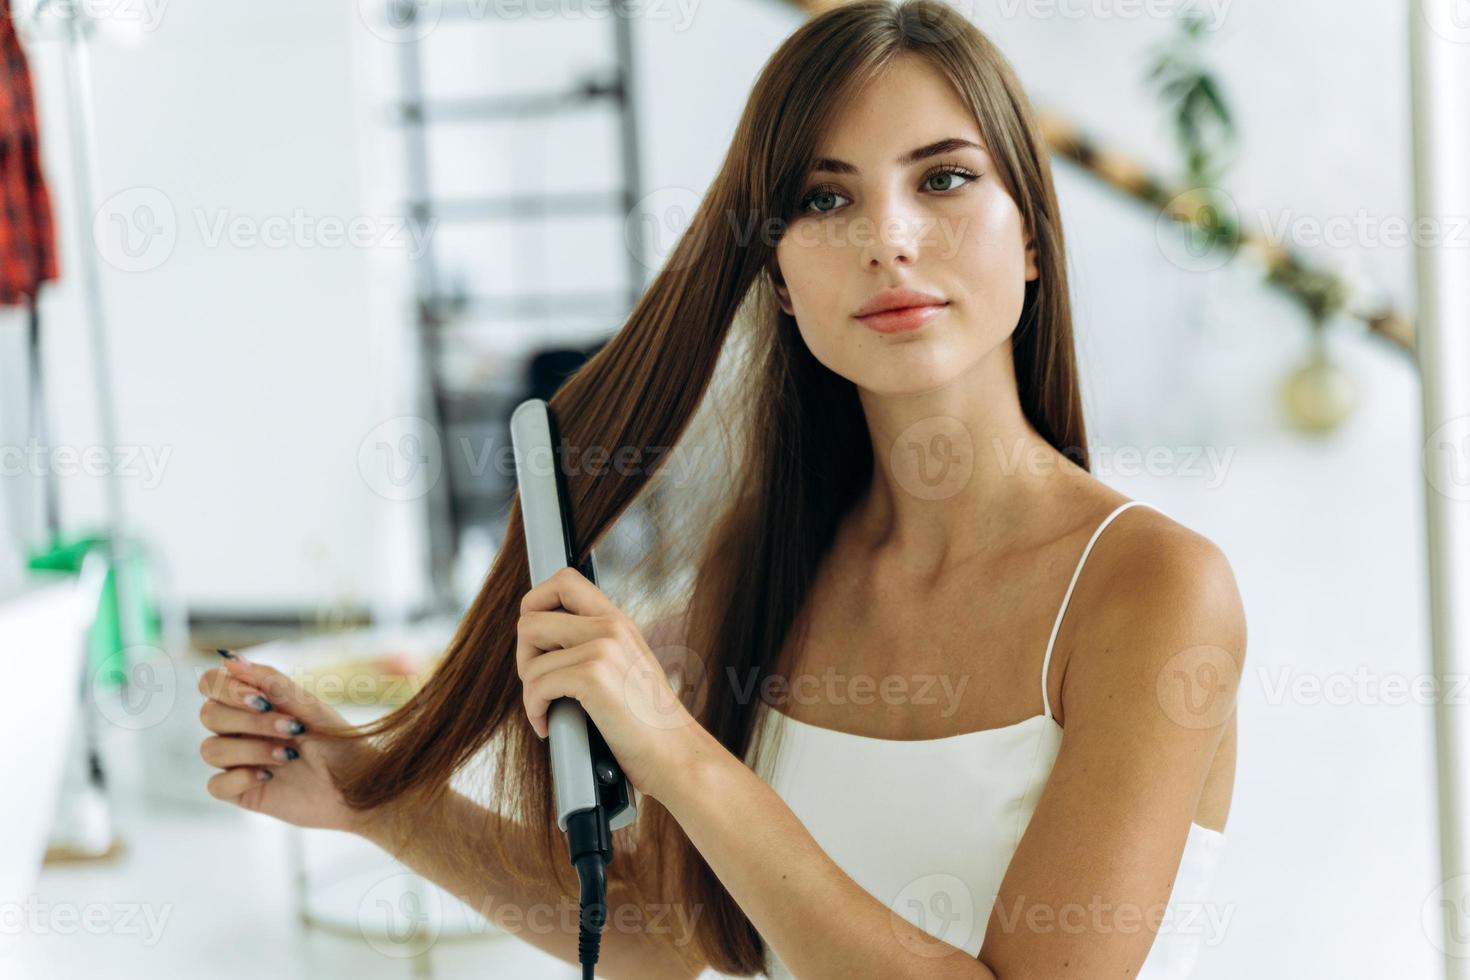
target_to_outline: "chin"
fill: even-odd
[[[881,366],[867,365],[862,369],[847,375],[859,388],[876,395],[895,397],[919,395],[942,388],[958,379],[964,372],[953,367],[906,365],[891,363]]]

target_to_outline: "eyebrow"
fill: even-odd
[[[901,166],[911,165],[929,157],[963,148],[970,148],[984,152],[984,148],[972,141],[960,138],[950,137],[912,150],[898,158],[897,163]],[[859,169],[850,163],[830,158],[818,158],[813,164],[809,172],[857,175]]]

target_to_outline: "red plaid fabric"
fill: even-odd
[[[39,142],[32,85],[27,60],[18,39],[10,13],[9,0],[0,0],[0,305],[29,305],[42,281],[58,278],[50,200],[39,161]]]

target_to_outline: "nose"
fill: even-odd
[[[890,196],[867,214],[869,225],[854,230],[861,235],[859,243],[862,261],[866,268],[877,268],[887,265],[899,266],[912,265],[917,259],[923,231],[923,218],[903,201]]]

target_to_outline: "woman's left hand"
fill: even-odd
[[[670,684],[663,668],[636,625],[594,584],[573,567],[565,567],[529,591],[523,599],[517,630],[517,663],[527,715],[536,733],[544,739],[548,733],[548,711],[552,701],[562,696],[576,698],[607,743],[629,780],[642,794],[661,800],[664,788],[682,774],[702,741],[711,741]]]

